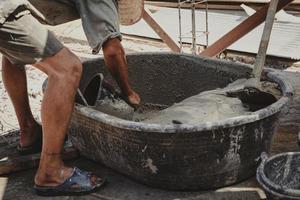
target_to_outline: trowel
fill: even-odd
[[[266,55],[270,39],[272,29],[279,0],[272,0],[269,7],[265,23],[263,34],[261,40],[259,49],[253,71],[252,72],[252,78],[248,79],[236,88],[228,92],[228,96],[236,96],[240,98],[244,103],[250,102],[253,104],[268,104],[277,101],[274,95],[267,92],[263,91],[261,82],[261,78],[263,70],[264,64],[265,66]]]

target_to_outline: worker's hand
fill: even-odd
[[[136,109],[140,106],[141,102],[141,98],[140,97],[136,92],[132,91],[128,96],[126,100],[128,104],[132,107]]]

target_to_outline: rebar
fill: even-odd
[[[209,40],[208,36],[209,34],[209,30],[207,29],[209,29],[208,25],[209,27],[208,20],[208,0],[206,0],[205,4],[206,6],[206,30],[205,34],[206,38],[206,48],[207,48],[209,44]]]
[[[181,2],[182,1],[178,0],[178,9],[179,23],[179,33],[180,47],[180,53],[182,53],[183,44],[182,43],[182,25],[181,27],[182,23],[181,19],[182,21],[181,16]]]
[[[192,0],[192,7],[191,11],[192,23],[192,54],[196,54],[196,24],[195,13],[195,9],[196,5],[195,4],[195,0]]]
[[[178,9],[179,29],[179,36],[180,48],[180,52],[183,52],[183,38],[191,38],[191,46],[192,54],[197,54],[197,32],[199,32],[204,33],[206,38],[206,43],[205,41],[206,48],[209,44],[209,40],[208,36],[209,32],[208,17],[208,0],[203,0],[199,1],[195,0],[183,0],[185,1],[178,0]],[[183,37],[182,28],[182,4],[186,4],[184,3],[190,3],[191,5],[191,20],[192,30],[187,34],[191,34],[191,36],[185,37]],[[196,28],[196,5],[198,4],[202,4],[204,3],[206,4],[205,13],[205,31],[197,31]]]

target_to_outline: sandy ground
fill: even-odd
[[[41,85],[43,81],[46,77],[43,73],[37,70],[32,67],[26,67],[28,83],[28,92],[32,109],[32,111],[37,119],[38,117],[39,119],[39,113],[42,96]],[[4,87],[2,76],[0,78],[0,132],[4,133],[12,129],[14,129],[18,128],[18,126],[13,107],[9,97]],[[0,65],[0,71],[2,71],[2,67]],[[17,79],[16,82],[17,84]]]

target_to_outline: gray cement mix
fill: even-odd
[[[134,113],[134,109],[128,105],[125,101],[119,98],[115,98],[108,96],[107,96],[100,100],[97,100],[96,104],[94,108],[97,110],[110,115],[118,117],[124,119],[128,120],[132,120]]]
[[[148,118],[144,122],[148,123],[165,124],[197,124],[205,122],[214,122],[237,116],[245,115],[249,113],[248,108],[237,98],[229,97],[221,90],[216,90],[199,94],[188,98],[183,101],[172,106],[164,110],[158,112]]]
[[[125,101],[120,98],[115,98],[111,96],[106,96],[102,99],[97,101],[95,108],[100,111],[123,119],[140,122],[159,124],[189,124],[193,125],[205,122],[215,122],[226,119],[250,114],[251,112],[248,105],[244,103],[237,97],[228,96],[227,92],[235,90],[237,88],[242,88],[245,83],[246,79],[241,79],[230,84],[224,88],[203,92],[197,95],[187,98],[184,100],[169,107],[162,105],[145,104],[135,111]],[[267,82],[263,82],[262,86],[262,90],[270,93],[279,98],[281,94],[274,83]]]

